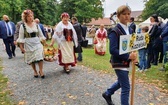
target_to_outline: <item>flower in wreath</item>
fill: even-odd
[[[145,38],[146,46],[149,42],[149,33],[145,33]]]
[[[129,46],[132,47],[134,46],[134,42],[136,39],[136,35],[137,34],[133,33],[130,40]]]

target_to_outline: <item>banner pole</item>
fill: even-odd
[[[134,93],[135,79],[135,65],[132,61],[132,78],[131,87],[132,85],[131,90],[131,96],[130,105],[134,105]]]

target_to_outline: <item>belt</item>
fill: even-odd
[[[30,38],[38,36],[35,34],[37,33],[32,32],[34,33],[26,33],[28,34],[24,36],[27,38]]]

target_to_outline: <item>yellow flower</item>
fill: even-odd
[[[129,43],[130,47],[133,47],[134,46],[134,42],[136,39],[136,34],[134,32],[131,37],[130,44]]]
[[[147,45],[149,42],[149,34],[147,33],[145,33],[145,39]]]
[[[132,43],[135,41],[132,40],[131,39],[129,44],[131,48],[134,44]]]

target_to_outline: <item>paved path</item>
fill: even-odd
[[[54,62],[44,62],[44,72],[46,77],[45,79],[37,78],[33,78],[33,72],[30,66],[24,63],[23,55],[17,47],[16,52],[16,56],[12,59],[8,59],[8,57],[3,49],[2,42],[0,39],[0,57],[3,61],[3,74],[9,78],[9,89],[12,89],[13,94],[11,98],[16,101],[24,102],[27,105],[107,105],[105,101],[101,96],[102,92],[116,80],[116,76],[111,74],[102,73],[83,66],[79,66],[71,68],[72,72],[68,75],[64,73],[62,68]],[[168,96],[160,92],[153,86],[142,83],[136,83],[135,88],[135,92],[134,105],[164,105],[168,104]],[[112,97],[116,105],[120,105],[120,89]]]

